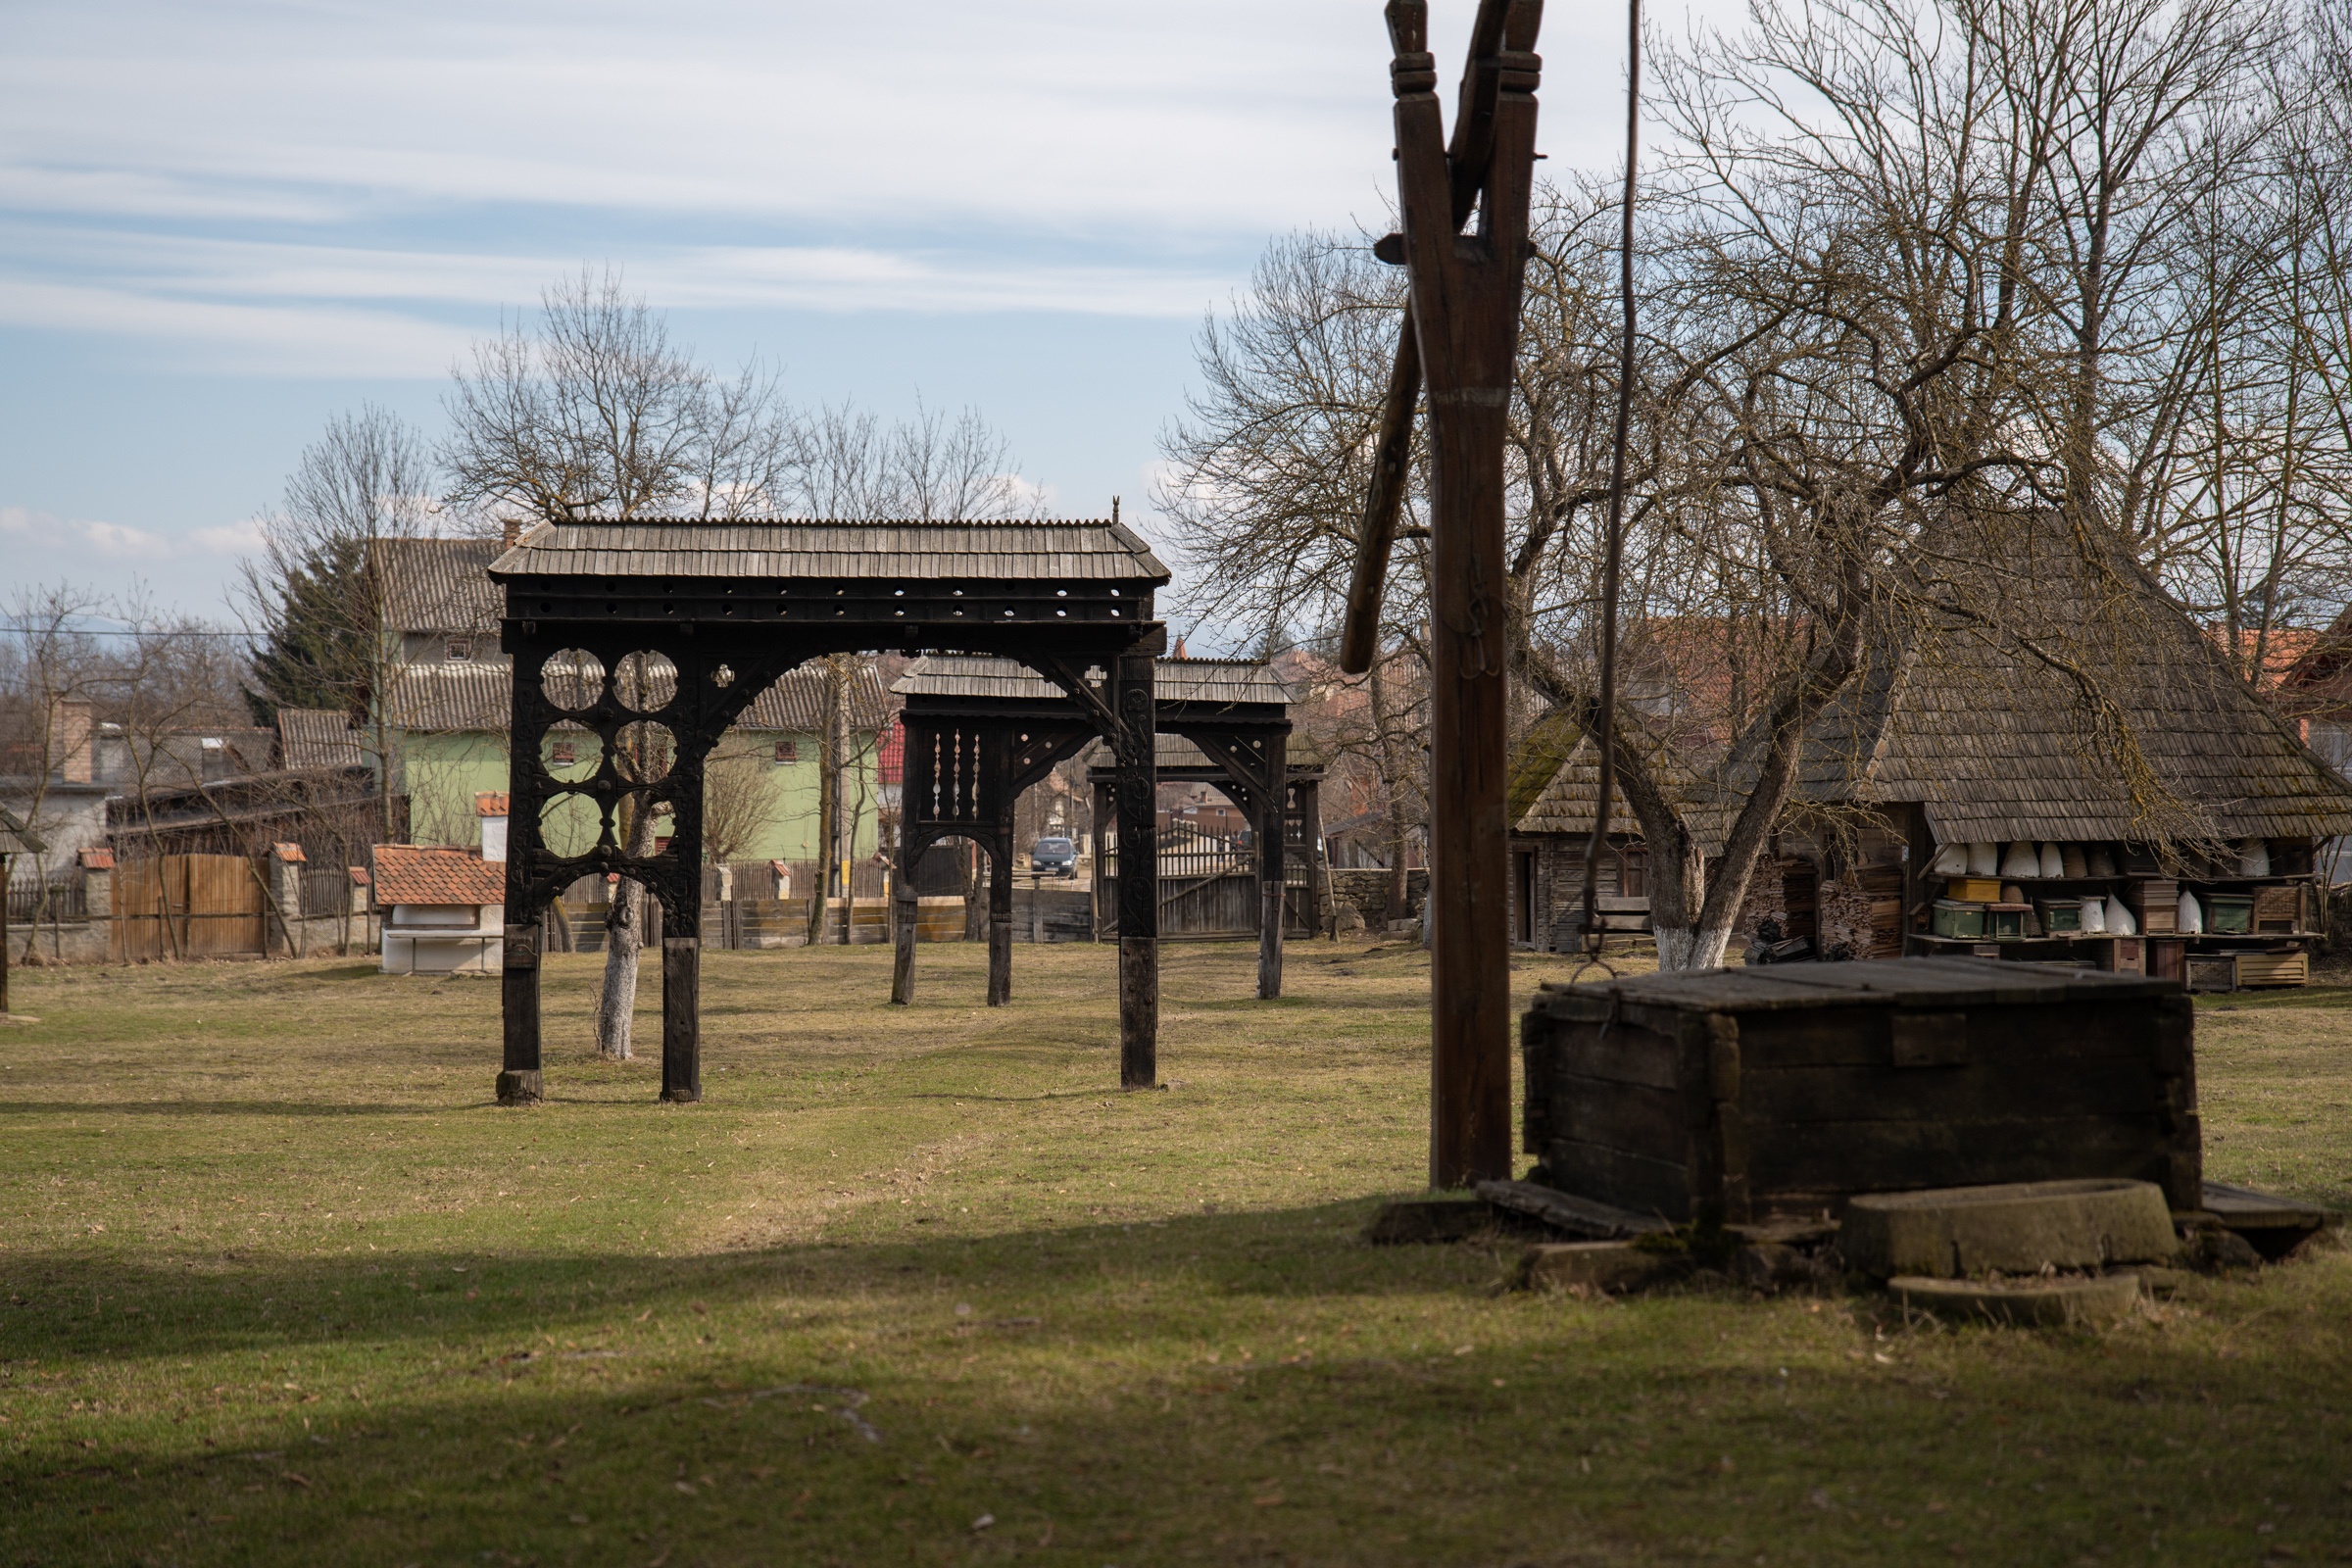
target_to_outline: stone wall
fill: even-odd
[[[1405,908],[1392,911],[1389,907],[1393,871],[1381,868],[1364,869],[1333,869],[1328,874],[1331,898],[1335,904],[1344,903],[1354,905],[1370,928],[1381,929],[1392,919],[1418,918],[1426,896],[1429,873],[1425,868],[1407,870]]]

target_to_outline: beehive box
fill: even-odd
[[[2259,933],[2290,933],[2302,930],[2302,896],[2305,884],[2288,883],[2260,887],[2254,893],[2253,929]]]
[[[2178,880],[2163,878],[2147,878],[2127,883],[2123,891],[2124,900],[2135,916],[2141,934],[2173,933],[2178,929]]]
[[[2177,982],[1955,957],[1643,976],[1598,985],[1543,987],[1523,1020],[1525,1148],[1541,1161],[1540,1179],[1564,1192],[1679,1221],[1838,1212],[1853,1194],[2099,1176],[2155,1181],[2179,1210],[2197,1207],[2202,1173],[2189,1004]]]
[[[2255,901],[2252,896],[2213,893],[2206,897],[2206,922],[2208,931],[2224,934],[2247,934],[2251,932]]]
[[[2303,952],[2278,954],[2243,953],[2234,956],[2234,982],[2239,988],[2303,986],[2309,983],[2308,957]]]

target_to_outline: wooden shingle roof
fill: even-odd
[[[929,579],[947,581],[1084,581],[1152,587],[1166,584],[1170,574],[1140,536],[1116,520],[933,522],[903,520],[863,522],[841,520],[714,521],[684,519],[590,520],[537,524],[488,565],[493,576],[567,576],[863,579]]]
[[[928,654],[914,662],[890,688],[893,693],[906,697],[968,697],[1022,701],[1049,701],[1065,699],[1060,687],[1014,660]],[[1236,703],[1287,705],[1295,699],[1289,687],[1263,662],[1159,658],[1154,664],[1155,700],[1162,702]]]
[[[1961,614],[1922,616],[1872,641],[1865,671],[1808,730],[1794,803],[1831,805],[1922,802],[1937,841],[2004,840],[2188,842],[2248,837],[2325,837],[2352,832],[2352,786],[2318,758],[2137,566],[2120,555],[2088,562],[2051,526],[2021,529],[1994,568],[1962,575],[1945,565]]]

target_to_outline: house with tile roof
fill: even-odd
[[[371,874],[375,903],[382,918],[380,972],[402,974],[494,974],[502,970],[505,864],[460,849],[382,844],[374,847]]]

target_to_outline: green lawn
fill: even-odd
[[[495,984],[396,978],[342,960],[19,973],[15,1006],[42,1020],[0,1036],[0,1564],[857,1564],[902,1562],[1431,1564],[2256,1562],[2352,1555],[2352,1264],[2341,1253],[2208,1285],[2104,1335],[1907,1328],[1867,1298],[1763,1300],[1700,1292],[1612,1303],[1501,1292],[1511,1248],[1366,1248],[1356,1230],[1381,1200],[1415,1191],[1426,1161],[1425,957],[1295,946],[1286,1000],[1253,1002],[1251,950],[1171,946],[1165,966],[1160,1093],[1118,1095],[1110,948],[1017,948],[1013,1007],[984,1009],[978,949],[926,947],[918,1005],[890,1008],[883,948],[707,956],[705,1104],[658,1106],[658,987],[643,992],[638,1061],[609,1066],[585,1049],[595,958],[555,957],[547,980],[550,1105],[518,1112],[488,1102],[499,1053]],[[2352,1201],[2352,991],[2316,989],[2202,1007],[2201,1067],[2213,1175]],[[1569,965],[1531,958],[1515,978],[1530,987]]]

